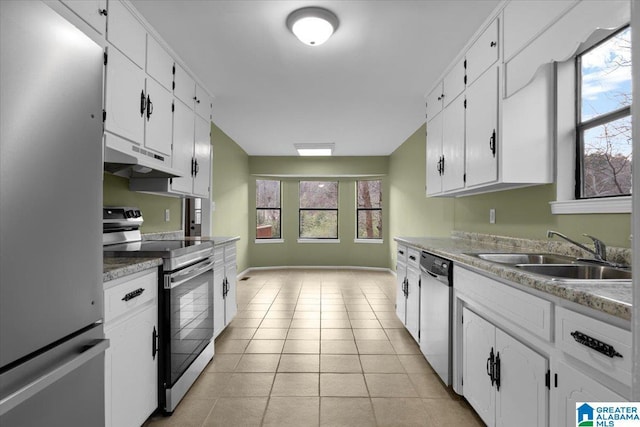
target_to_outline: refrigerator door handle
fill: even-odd
[[[14,392],[4,397],[0,401],[0,417],[23,402],[32,397],[69,373],[77,369],[95,357],[103,353],[109,346],[109,339],[102,339],[96,341],[94,345],[89,346],[81,353],[63,362],[35,380],[25,385]]]

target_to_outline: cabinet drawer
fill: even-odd
[[[106,323],[156,298],[158,285],[157,270],[149,270],[132,276],[131,276],[105,283],[104,300],[104,321]]]
[[[551,316],[552,306],[550,302],[473,272],[454,266],[454,289],[489,308],[502,317],[509,320],[509,322],[523,328],[531,333],[548,341],[552,338]]]
[[[225,247],[224,253],[224,257],[225,263],[234,262],[235,262],[236,256],[236,248],[235,244],[233,244]]]
[[[420,251],[416,249],[412,248],[408,248],[407,263],[407,267],[412,267],[416,269],[419,269],[420,261]]]
[[[631,332],[561,307],[556,307],[556,338],[558,347],[567,354],[584,362],[590,366],[627,385],[631,385],[632,353],[631,340]],[[605,345],[611,346],[619,355],[610,357],[578,341],[584,340],[596,339],[597,341],[591,341],[594,346],[600,341],[602,350]]]
[[[398,263],[406,264],[407,260],[407,255],[408,251],[407,247],[402,245],[398,245],[397,247],[396,258]]]

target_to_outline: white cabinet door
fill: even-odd
[[[173,98],[171,93],[151,78],[146,78],[147,96],[147,110],[145,114],[145,121],[146,125],[145,134],[145,145],[147,148],[169,156],[171,155],[172,134],[172,120],[173,116],[172,107]]]
[[[216,264],[214,267],[214,288],[213,292],[214,310],[214,331],[213,336],[216,337],[223,331],[226,325],[225,320],[225,310],[224,287],[225,280],[224,263]],[[222,251],[222,248],[218,249]]]
[[[400,321],[404,324],[406,323],[406,296],[405,292],[406,288],[407,270],[406,264],[398,262],[396,268],[397,278],[396,301],[396,313]],[[405,249],[404,249],[406,254],[406,247]]]
[[[155,303],[134,316],[116,325],[112,329],[105,328],[105,335],[110,341],[110,345],[105,354],[106,420],[107,427],[136,427],[141,425],[157,407],[157,355],[152,355],[152,350],[155,343],[154,334],[157,330],[157,306]]]
[[[442,192],[442,178],[441,174],[442,152],[443,113],[438,113],[431,121],[427,123],[426,150],[426,192],[427,196],[438,194]]]
[[[209,120],[205,120],[196,116],[195,123],[195,139],[194,144],[195,174],[193,182],[193,194],[200,197],[209,198],[210,191],[211,171],[211,142],[210,135],[211,129]]]
[[[194,128],[194,115],[193,111],[180,101],[175,99],[174,106],[173,139],[172,162],[172,167],[182,172],[182,176],[178,178],[173,178],[171,186],[174,191],[178,191],[186,193],[190,193],[193,188],[192,166],[193,154]]]
[[[107,40],[116,47],[139,67],[143,69],[145,65],[146,37],[146,31],[142,25],[120,1],[112,0],[109,3]]]
[[[545,385],[545,375],[548,369],[547,359],[532,350],[499,329],[496,329],[496,355],[500,361],[500,388],[496,393],[496,426],[509,427],[519,425],[542,427],[547,426],[548,390]]]
[[[105,130],[142,145],[144,140],[144,118],[146,110],[145,75],[141,69],[115,49],[111,48],[108,52],[108,60],[106,74],[106,83],[105,106],[106,113]]]
[[[195,110],[198,115],[209,122],[211,118],[212,104],[210,97],[202,87],[196,84],[195,87]]]
[[[406,321],[405,325],[408,331],[418,343],[419,341],[420,317],[420,274],[418,270],[414,268],[408,267],[407,272],[408,285],[407,287],[406,310]]]
[[[499,69],[495,67],[488,71],[466,90],[467,99],[466,122],[466,186],[472,186],[496,181],[498,177],[498,161],[499,152],[498,129],[498,83]]]
[[[195,81],[191,77],[177,62],[175,65],[175,74],[174,78],[175,84],[174,91],[174,95],[192,109],[194,108],[195,90]]]
[[[225,266],[225,274],[227,282],[227,292],[225,298],[225,326],[229,324],[237,314],[237,270],[236,261],[234,257],[233,262],[227,262]]]
[[[488,374],[490,353],[497,354],[494,346],[495,336],[495,327],[466,308],[463,308],[463,390],[466,399],[486,424],[490,426],[495,425],[495,395],[491,379]]]
[[[439,82],[433,90],[427,95],[426,104],[426,118],[428,122],[434,119],[438,113],[442,110],[443,104],[443,83]]]
[[[464,179],[465,169],[465,118],[464,95],[460,95],[444,109],[443,114],[442,149],[443,154],[442,169],[442,187],[443,191],[449,191],[463,188],[465,183]]]
[[[173,69],[174,63],[173,59],[164,49],[152,36],[148,36],[147,40],[146,65],[146,73],[163,86],[167,91],[172,91],[173,87]]]
[[[498,19],[495,19],[483,33],[474,43],[467,52],[466,56],[467,64],[466,72],[467,74],[467,86],[472,85],[483,73],[486,70],[497,61],[499,57],[498,34]]]
[[[591,401],[612,402],[621,402],[626,401],[626,399],[607,388],[598,382],[579,371],[561,360],[558,360],[553,363],[554,367],[553,371],[557,374],[557,388],[555,382],[555,376],[552,382],[551,403],[551,426],[576,426],[576,402],[587,402]]]
[[[443,91],[443,101],[445,107],[456,99],[465,89],[465,77],[466,71],[464,58],[462,59],[450,70],[444,78],[443,83],[444,88]]]
[[[106,7],[106,0],[61,0],[61,1],[101,35],[104,35],[106,26],[106,16],[107,12]]]

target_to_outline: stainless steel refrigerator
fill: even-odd
[[[101,217],[102,195],[102,95],[103,49],[41,1],[2,1],[0,5],[0,425],[4,427],[33,426],[104,426],[104,351],[108,346],[103,333]]]

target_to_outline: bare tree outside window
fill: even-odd
[[[338,181],[300,181],[299,186],[299,197],[300,201],[299,218],[299,237],[313,239],[338,239]]]
[[[382,180],[367,180],[365,181],[357,181],[357,239],[382,239]]]
[[[579,101],[579,115],[577,128],[579,169],[577,176],[576,198],[589,198],[626,195],[631,194],[632,144],[630,107],[632,102],[631,85],[631,28],[628,26],[577,57]]]
[[[256,239],[281,239],[281,182],[277,180],[256,180]]]

